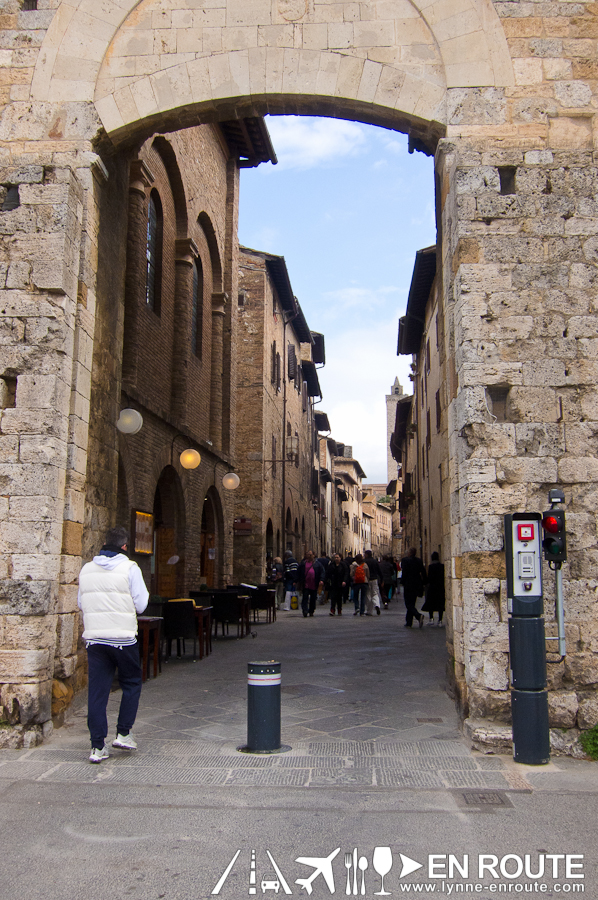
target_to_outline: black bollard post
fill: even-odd
[[[275,753],[288,751],[290,747],[281,745],[281,663],[276,660],[252,662],[248,663],[248,705],[247,728],[247,745],[237,749],[249,753]]]

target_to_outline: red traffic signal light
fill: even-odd
[[[545,531],[547,531],[553,534],[557,533],[560,529],[559,520],[556,515],[546,514],[542,521],[542,525]]]
[[[567,557],[565,523],[565,511],[553,509],[544,513],[542,519],[542,526],[544,530],[544,538],[542,543],[544,552],[545,559],[550,562],[563,562]]]

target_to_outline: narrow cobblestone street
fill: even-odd
[[[243,851],[221,890],[224,900],[248,893],[250,851],[256,850],[258,874],[271,870],[266,847],[285,874],[290,893],[300,891],[290,878],[307,874],[296,858],[303,853],[323,858],[337,848],[391,846],[396,861],[385,886],[395,893],[425,882],[426,854],[516,854],[558,853],[586,854],[583,886],[590,897],[596,878],[593,802],[598,788],[596,763],[559,758],[540,768],[517,765],[507,756],[485,756],[471,749],[461,732],[453,703],[445,691],[444,630],[434,627],[405,629],[402,605],[394,604],[378,618],[354,618],[351,613],[333,619],[319,606],[313,619],[304,620],[300,613],[279,613],[277,623],[251,625],[255,638],[218,638],[211,656],[193,663],[191,653],[163,664],[162,675],[145,683],[135,734],[140,748],[134,755],[111,749],[111,758],[97,767],[89,764],[85,709],[81,703],[68,724],[40,748],[0,752],[0,801],[4,812],[1,836],[5,858],[13,860],[4,879],[5,896],[15,900],[69,900],[92,892],[140,899],[208,897],[236,851]],[[292,749],[274,756],[249,756],[236,751],[246,741],[246,695],[247,661],[274,658],[282,663],[282,741]],[[414,876],[402,878],[398,852],[421,864]],[[342,855],[335,864],[337,894],[344,890]],[[313,886],[315,897],[330,895],[321,877]],[[119,691],[110,700],[110,726],[115,722]],[[373,894],[379,876],[369,872],[366,893]],[[547,878],[546,896],[556,896],[555,879]],[[428,882],[442,895],[440,881]]]

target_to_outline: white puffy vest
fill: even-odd
[[[129,560],[123,560],[114,569],[108,570],[92,561],[84,565],[79,576],[80,600],[84,623],[83,640],[134,638],[137,634],[138,628],[136,612],[129,584],[129,571],[134,563]]]

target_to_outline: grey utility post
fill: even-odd
[[[543,612],[541,539],[541,517],[539,513],[518,513],[504,516],[507,583],[509,641],[511,676],[511,699],[514,761],[531,765],[541,765],[549,762],[550,752],[546,666],[545,634]]]

